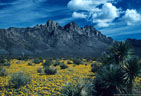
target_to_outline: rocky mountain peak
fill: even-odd
[[[64,26],[65,29],[72,30],[76,30],[80,28],[74,21],[73,21],[69,23]]]
[[[59,25],[60,24],[53,21],[54,20],[50,20],[45,24],[37,25],[33,27],[21,28],[16,28],[12,27],[8,29],[0,29],[0,54],[6,54],[4,55],[10,54],[17,55],[21,55],[24,53],[25,55],[29,55],[54,56],[100,56],[104,50],[106,50],[108,47],[113,41],[112,39],[107,37],[100,32],[98,31],[92,26],[79,27],[75,22],[71,22],[67,24],[63,27]]]

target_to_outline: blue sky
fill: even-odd
[[[47,20],[51,19],[55,21],[60,23],[63,26],[68,23],[72,21],[75,21],[78,25],[82,26],[89,25],[93,25],[96,29],[100,31],[104,34],[108,36],[110,36],[117,40],[124,40],[128,38],[132,38],[141,39],[141,0],[0,0],[0,28],[17,27],[24,27],[33,26],[37,24],[45,24]]]

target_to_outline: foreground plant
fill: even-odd
[[[137,57],[131,57],[133,58],[128,58],[127,61],[126,59],[122,65],[122,67],[125,73],[125,77],[127,88],[128,93],[130,93],[131,94],[133,90],[132,90],[134,86],[133,86],[135,82],[136,77],[140,74],[141,68],[139,60]]]
[[[98,71],[96,75],[96,80],[95,78],[93,82],[94,84],[94,95],[99,96],[114,96],[114,94],[126,93],[124,92],[126,92],[125,87],[124,77],[124,73],[122,69],[121,70],[120,66],[111,64],[112,65],[106,66],[105,66]]]
[[[68,83],[64,86],[62,88],[61,92],[61,96],[88,96],[87,92],[85,92],[85,87],[86,89],[85,83],[87,82],[83,83],[85,82],[81,80],[81,82],[79,79],[77,83]]]

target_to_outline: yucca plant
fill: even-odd
[[[132,93],[133,86],[135,81],[135,79],[139,74],[141,70],[141,68],[139,60],[137,57],[133,57],[128,59],[127,59],[123,62],[122,67],[125,73],[125,77],[127,88],[128,93]]]
[[[110,50],[113,55],[113,57],[115,61],[116,64],[118,64],[128,57],[129,56],[133,54],[133,52],[129,43],[121,41],[122,42],[115,42],[111,48]]]
[[[133,51],[132,48],[129,43],[121,41],[122,42],[117,42],[113,43],[112,47],[111,47],[107,53],[102,57],[102,60],[103,64],[109,64],[113,63],[116,64],[120,64],[120,62],[121,62],[130,56],[133,55]]]
[[[98,72],[97,71],[96,77],[93,82],[94,84],[94,95],[97,96],[114,96],[114,94],[126,93],[126,91],[124,87],[125,86],[124,77],[124,73],[122,69],[121,69],[119,65],[111,64],[110,65],[102,67]]]

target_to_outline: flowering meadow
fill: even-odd
[[[60,66],[56,66],[57,70],[57,73],[53,75],[48,75],[44,73],[39,73],[38,74],[37,69],[41,69],[42,72],[44,70],[43,65],[44,62],[46,62],[46,60],[44,60],[38,64],[36,64],[32,61],[34,60],[25,60],[27,61],[14,59],[10,60],[10,66],[4,66],[5,70],[6,68],[7,75],[5,76],[0,76],[0,94],[3,96],[60,96],[61,93],[60,93],[62,86],[66,86],[64,85],[68,83],[73,83],[75,84],[77,80],[84,78],[95,78],[90,75],[94,73],[91,72],[91,64],[97,61],[93,61],[87,62],[84,58],[83,60],[83,64],[77,65],[75,63],[74,65],[72,60],[67,60],[59,59],[59,62],[63,63],[69,67],[65,69],[61,69]],[[8,83],[10,78],[11,74],[15,73],[16,74],[18,72],[22,72],[25,74],[29,75],[31,78],[30,83],[27,84],[19,88],[15,88],[9,87]],[[56,61],[57,60],[53,60],[54,64]],[[68,62],[70,62],[73,64],[68,64]],[[31,64],[33,65],[28,65]],[[52,64],[51,66],[53,66]]]

